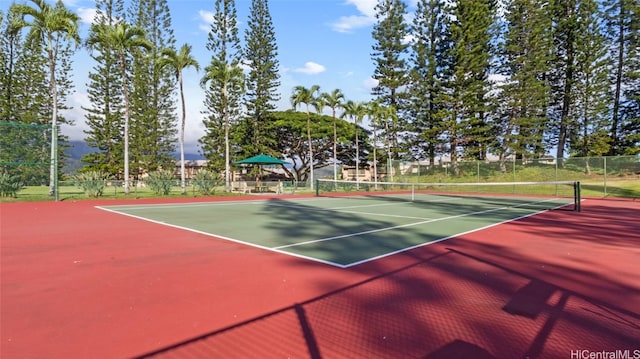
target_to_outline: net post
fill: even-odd
[[[319,181],[317,178],[315,181],[315,196],[318,197],[319,197]]]
[[[411,186],[411,201],[414,202],[415,200],[415,184],[412,183]]]
[[[574,182],[574,210],[578,212],[581,212],[581,186],[579,181],[575,181],[577,182]]]

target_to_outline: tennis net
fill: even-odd
[[[440,195],[453,196],[463,196],[505,198],[514,197],[531,199],[533,201],[549,198],[564,200],[573,211],[580,211],[580,182],[566,181],[534,182],[496,182],[474,183],[413,183],[391,182],[373,182],[321,179],[317,179],[316,184],[316,196],[329,197],[363,196],[381,198],[390,198],[411,201],[417,200],[424,196],[436,196]]]

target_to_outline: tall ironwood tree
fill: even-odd
[[[211,53],[210,63],[205,69],[205,74],[201,82],[205,89],[205,113],[206,117],[203,121],[205,128],[205,134],[200,140],[203,153],[209,162],[210,168],[229,172],[231,159],[230,146],[231,131],[241,115],[242,96],[244,91],[244,84],[240,82],[238,76],[229,76],[238,72],[242,58],[241,48],[238,34],[236,6],[234,0],[215,0],[215,9],[206,47]]]
[[[611,144],[609,155],[631,154],[640,152],[640,31],[640,3],[636,0],[604,0],[605,13],[604,17],[606,24],[608,44],[611,51],[611,82],[613,89],[612,118],[610,130]]]
[[[446,20],[445,2],[441,0],[419,0],[417,6],[411,30],[413,37],[411,52],[411,73],[410,100],[406,110],[407,115],[413,119],[408,128],[410,146],[409,149],[413,159],[428,158],[431,166],[435,165],[435,158],[442,144],[441,136],[443,131],[442,124],[437,114],[442,106],[439,102],[439,95],[442,85],[442,66],[445,62],[444,58],[451,45],[450,36]]]
[[[548,64],[552,62],[552,44],[551,21],[545,0],[511,0],[507,5],[505,14],[506,30],[500,50],[501,61],[499,72],[506,80],[499,85],[498,106],[494,118],[492,132],[495,138],[491,149],[493,153],[497,154],[503,171],[506,171],[505,161],[507,157],[512,155],[521,158],[541,155],[544,150],[542,143],[544,132],[548,122],[547,112],[550,96],[550,87],[547,74]]]
[[[171,15],[167,0],[132,0],[129,9],[129,22],[143,30],[146,35],[146,39],[151,45],[150,50],[132,49],[132,65],[131,120],[132,160],[135,164],[134,175],[138,176],[142,173],[162,169],[174,170],[175,166],[173,154],[177,137],[176,123],[178,122],[175,116],[176,108],[175,102],[176,80],[173,72],[170,68],[158,66],[161,58],[163,49],[175,47],[175,38],[173,33]]]
[[[224,161],[225,183],[227,191],[230,191],[231,170],[230,165],[230,134],[232,122],[236,123],[236,100],[239,100],[239,95],[243,92],[245,80],[244,74],[241,68],[236,65],[228,65],[220,61],[215,61],[205,68],[205,74],[201,82],[203,87],[210,83],[217,83],[220,87],[219,105],[218,108],[220,122],[223,128],[224,138]]]
[[[611,96],[610,87],[608,83],[609,69],[607,65],[608,58],[602,28],[601,18],[598,7],[598,3],[594,0],[582,0],[578,6],[577,13],[580,37],[576,40],[578,46],[575,89],[575,105],[573,110],[576,120],[576,128],[571,132],[570,141],[571,155],[576,155],[581,157],[598,156],[604,155],[609,151],[610,139],[607,135],[610,125],[610,112],[609,108]],[[590,165],[587,159],[585,163],[585,172],[590,174]]]
[[[374,42],[371,55],[375,66],[373,78],[378,81],[372,92],[373,96],[381,101],[385,105],[394,106],[403,117],[407,95],[406,89],[410,82],[407,60],[407,56],[409,45],[406,41],[411,29],[404,19],[407,13],[407,5],[401,0],[380,0],[375,7],[375,16],[377,21],[372,30],[372,35]],[[389,127],[393,155],[396,159],[401,151],[399,137],[402,128],[398,126]]]
[[[273,121],[268,113],[276,109],[275,103],[281,98],[278,88],[280,84],[278,50],[273,22],[269,11],[268,0],[252,0],[249,17],[245,34],[245,45],[243,51],[243,61],[248,68],[246,80],[246,91],[244,101],[246,109],[246,115],[243,126],[239,129],[237,138],[240,154],[244,157],[265,153],[275,155],[274,150],[277,140],[274,136],[275,132],[271,129]]]
[[[488,78],[493,51],[491,44],[493,39],[492,27],[494,23],[495,13],[495,4],[493,0],[459,0],[455,6],[450,29],[453,45],[451,49],[454,62],[452,84],[454,89],[452,101],[456,109],[450,119],[457,122],[458,132],[452,139],[453,148],[459,145],[465,158],[485,160],[489,139],[489,135],[487,119],[487,93],[492,88]],[[456,152],[452,147],[451,152]]]
[[[549,70],[551,89],[550,123],[547,130],[548,138],[547,147],[556,147],[556,156],[561,164],[568,146],[568,141],[570,133],[576,126],[574,113],[572,111],[575,105],[575,99],[574,95],[577,70],[577,55],[580,50],[577,43],[579,35],[579,22],[577,16],[579,0],[551,1],[551,14],[553,23],[554,55],[554,61]]]
[[[83,107],[87,126],[85,142],[96,151],[83,155],[83,161],[88,165],[82,170],[89,171],[100,171],[114,178],[121,178],[121,173],[124,145],[122,136],[124,124],[123,111],[122,76],[118,62],[116,49],[97,42],[89,54],[95,63],[88,76],[87,93],[89,103]],[[124,7],[123,0],[98,0],[96,4],[96,14],[93,26],[112,26],[124,17]],[[95,32],[94,28],[89,32]]]

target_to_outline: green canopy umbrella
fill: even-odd
[[[258,155],[234,162],[234,164],[247,164],[266,165],[270,165],[287,164],[287,162],[264,154]]]
[[[259,178],[261,177],[262,173],[262,165],[284,165],[288,162],[263,154],[255,156],[251,157],[238,161],[234,162],[234,164],[239,165],[258,165],[260,168],[260,174],[256,180],[256,188],[261,186]]]

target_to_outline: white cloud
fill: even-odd
[[[96,15],[96,9],[94,8],[87,8],[79,7],[77,10],[77,14],[80,18],[80,22],[83,23],[90,24],[94,23],[94,22]]]
[[[339,20],[331,24],[332,30],[343,33],[348,33],[354,29],[366,27],[371,25],[375,23],[375,18],[371,18],[364,16],[359,16],[356,15],[352,16],[344,16],[339,18]]]
[[[211,26],[214,22],[215,13],[210,11],[204,10],[199,10],[198,13],[199,21],[201,22],[198,26],[198,28],[202,31],[207,33],[211,30]],[[239,28],[244,23],[238,19],[236,19],[237,25]]]
[[[297,68],[293,70],[295,72],[307,74],[307,75],[311,75],[321,73],[325,71],[326,70],[324,66],[313,62],[306,62],[304,67],[300,68]]]
[[[373,18],[375,17],[375,7],[378,2],[378,0],[347,0],[346,3],[352,5],[356,6],[357,10],[364,15],[368,17]]]
[[[85,114],[85,110],[83,110],[81,106],[85,106],[90,103],[89,99],[87,94],[82,92],[75,92],[69,96],[67,100],[67,105],[73,107],[70,109],[60,111],[61,113],[66,119],[72,121],[74,125],[61,125],[61,133],[68,136],[70,140],[83,140],[87,135],[83,132],[89,129],[84,118]]]
[[[211,27],[209,26],[213,23],[214,19],[214,13],[210,11],[202,10],[198,10],[198,14],[200,21],[205,23],[202,23],[198,25],[199,29],[207,33],[209,32]]]
[[[379,81],[375,79],[370,77],[363,82],[363,85],[366,89],[371,90],[377,86],[378,86],[379,82]]]
[[[377,4],[377,0],[347,0],[346,5],[354,5],[360,14],[348,16],[342,16],[335,22],[330,25],[333,30],[339,32],[346,33],[358,28],[368,27],[376,22],[375,15],[375,5]]]

